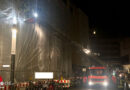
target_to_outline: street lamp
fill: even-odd
[[[96,31],[94,29],[93,34],[96,35]]]
[[[13,24],[17,25],[15,24],[17,24],[17,20],[16,17],[13,17]]]
[[[35,12],[34,14],[33,12],[34,17],[37,18],[38,16],[39,15]]]
[[[83,49],[83,50],[86,54],[90,54],[92,52],[88,49]]]
[[[11,51],[11,68],[10,79],[11,83],[14,83],[14,76],[15,66],[15,62],[16,48],[16,43],[17,33],[17,29],[15,24],[14,24],[11,30],[12,32],[12,38]]]

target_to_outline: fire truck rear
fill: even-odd
[[[88,78],[87,80],[89,81],[87,82],[88,86],[102,85],[100,86],[107,87],[109,84],[109,79],[107,74],[107,70],[106,67],[89,67],[89,71],[87,79]]]

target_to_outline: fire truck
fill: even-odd
[[[107,87],[109,84],[109,77],[107,72],[107,68],[105,67],[89,67],[88,70],[87,81],[87,85],[90,86],[100,85],[104,87]]]

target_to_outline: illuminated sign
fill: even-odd
[[[35,72],[35,79],[53,79],[53,72]]]

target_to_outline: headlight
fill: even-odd
[[[0,82],[0,85],[3,86],[4,84],[4,82]]]
[[[119,77],[122,77],[122,74],[120,74]]]
[[[128,84],[129,89],[130,88],[130,84]]]
[[[103,84],[104,86],[108,86],[108,82],[106,80]]]
[[[90,86],[94,84],[92,83],[94,82],[90,81],[88,83]]]

